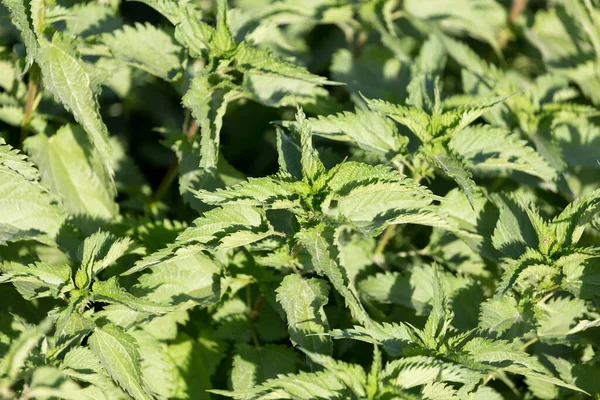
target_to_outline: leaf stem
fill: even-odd
[[[179,163],[178,159],[176,158],[169,167],[157,189],[154,193],[150,201],[150,204],[153,204],[159,201],[163,198],[170,186],[173,181],[177,175],[178,171]],[[198,126],[195,118],[190,125],[184,138],[189,141],[198,130]]]
[[[26,97],[26,101],[24,109],[24,113],[21,125],[20,143],[19,147],[23,147],[22,146],[24,142],[27,137],[28,131],[28,127],[37,104],[36,100],[37,88],[37,77],[36,73],[33,68],[30,73],[27,88]]]
[[[514,22],[523,12],[527,6],[528,0],[513,0],[513,2],[509,17],[510,22]]]
[[[490,371],[485,377],[483,381],[482,385],[485,385],[484,386],[488,384],[491,379],[493,379],[493,375]]]
[[[539,340],[539,338],[536,334],[536,336],[532,338],[525,343],[516,350],[522,351],[524,350],[531,345],[535,343]]]

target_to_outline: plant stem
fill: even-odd
[[[537,335],[529,340],[517,349],[520,351],[522,351],[532,344],[538,341],[539,339],[539,337]]]
[[[36,103],[37,84],[34,70],[32,69],[29,77],[26,96],[26,103],[24,108],[24,112],[23,119],[21,124],[20,147],[22,147],[23,143],[27,137],[28,130],[28,126],[30,122]]]
[[[487,374],[484,379],[482,385],[486,386],[488,382],[489,384],[489,381],[493,378],[493,374],[491,372]]]
[[[178,171],[179,163],[178,159],[176,158],[169,167],[157,189],[154,193],[150,201],[150,204],[153,204],[159,201],[163,198],[174,179],[177,175]],[[190,125],[184,138],[189,141],[197,131],[198,127],[195,118]]]
[[[527,5],[528,0],[513,0],[513,4],[510,13],[509,18],[510,22],[514,22],[523,12],[525,9]]]
[[[388,243],[391,239],[395,233],[396,225],[389,225],[385,230],[380,239],[374,252],[375,255],[381,255],[383,252]]]

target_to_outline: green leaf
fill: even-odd
[[[249,390],[267,380],[276,378],[281,374],[291,374],[296,372],[300,359],[296,353],[288,347],[277,345],[267,345],[255,348],[245,344],[239,344],[237,347],[237,353],[233,359],[233,364],[231,374],[232,387],[234,391],[238,391]]]
[[[313,134],[325,137],[329,139],[353,143],[366,152],[373,152],[384,158],[390,159],[407,145],[407,139],[399,135],[396,127],[394,123],[382,115],[378,113],[366,110],[356,109],[355,113],[346,112],[325,117],[311,118],[308,120]]]
[[[483,377],[482,373],[478,371],[469,369],[457,364],[426,356],[413,356],[411,357],[406,357],[388,362],[381,373],[381,381],[384,383],[391,383],[392,385],[408,389],[414,387],[424,385],[431,382],[452,382],[466,384],[476,382]]]
[[[274,77],[283,77],[306,82],[315,85],[334,84],[325,78],[311,73],[304,68],[292,63],[284,61],[279,58],[269,50],[257,48],[246,43],[242,43],[235,53],[234,60],[238,69],[246,75],[264,75]]]
[[[227,16],[228,16],[227,9],[227,0],[217,0],[217,20],[215,30],[210,42],[210,55],[216,57],[229,56],[231,52],[235,51],[237,46],[229,27]]]
[[[412,343],[416,341],[411,328],[402,323],[378,323],[372,322],[368,327],[356,326],[350,329],[335,329],[331,331],[331,336],[335,339],[350,339],[362,341],[369,343],[378,344],[382,345],[388,354],[394,357],[399,355]]]
[[[196,9],[193,4],[177,2],[169,0],[134,0],[147,4],[155,9],[171,22],[175,27],[175,36],[176,40],[187,48],[191,56],[198,58],[207,56],[207,51],[210,45],[211,38],[214,33],[214,28],[207,24],[201,21],[202,17],[200,10]]]
[[[84,289],[89,287],[95,274],[107,266],[100,263],[96,269],[97,262],[101,260],[101,257],[107,256],[115,239],[113,235],[107,232],[99,231],[84,239],[83,243],[79,246],[77,255],[81,264],[75,276],[75,283],[78,288]]]
[[[279,209],[292,208],[298,201],[298,196],[294,189],[298,186],[291,177],[283,176],[270,176],[258,178],[248,178],[247,180],[233,186],[213,191],[205,190],[200,190],[193,192],[202,202],[214,205],[234,205],[237,207],[263,207],[267,209]]]
[[[26,300],[43,297],[53,297],[55,298],[64,297],[67,292],[74,288],[71,278],[71,267],[67,265],[55,266],[40,262],[28,265],[24,265],[16,262],[7,262],[0,264],[0,271],[3,273],[0,277],[0,283],[11,282]]]
[[[130,333],[139,348],[142,378],[145,386],[150,393],[156,398],[172,398],[177,389],[177,381],[178,375],[176,370],[177,360],[172,359],[168,353],[168,345],[156,339],[144,331],[140,330],[135,330]]]
[[[88,134],[110,176],[113,174],[112,153],[108,135],[108,130],[102,119],[94,90],[94,82],[83,61],[74,54],[73,44],[64,39],[60,34],[55,33],[52,43],[43,38],[39,42],[41,46],[38,60],[43,76],[43,81],[47,90],[53,94],[55,99],[71,112]],[[114,183],[111,182],[110,191],[114,192]]]
[[[137,344],[132,336],[114,325],[105,325],[104,327],[95,329],[93,334],[89,337],[88,341],[91,349],[98,358],[103,367],[107,370],[111,377],[136,400],[148,400],[152,398],[144,387],[141,374],[140,357]]]
[[[316,192],[321,189],[323,176],[325,173],[325,167],[320,159],[319,154],[312,144],[312,135],[310,123],[308,122],[302,109],[298,107],[296,115],[297,132],[300,139],[302,153],[301,154],[301,163],[303,178],[306,181],[313,187],[312,190]]]
[[[207,390],[212,388],[211,377],[215,372],[221,360],[226,354],[226,347],[224,341],[220,338],[215,337],[210,331],[202,331],[197,340],[190,337],[184,333],[180,332],[175,341],[169,344],[168,353],[172,360],[176,363],[178,375],[178,389],[175,398],[180,399],[195,399],[206,400],[210,399],[210,395]]]
[[[492,238],[492,242],[495,248],[509,256],[516,259],[523,255],[527,248],[537,249],[539,243],[539,239],[527,212],[531,205],[526,203],[518,197],[506,194],[494,194],[490,197],[500,212],[499,218]]]
[[[216,208],[205,213],[194,221],[192,226],[186,229],[181,235],[177,237],[177,243],[183,243],[212,244],[226,237],[231,234],[244,231],[257,232],[266,224],[266,218],[263,211],[252,206],[235,204]],[[225,198],[226,193],[234,193],[224,191],[210,192],[201,191],[202,195],[219,197],[217,196],[221,195]],[[245,189],[243,184],[237,188]],[[243,190],[237,192],[241,195]]]
[[[202,249],[194,246],[190,246],[176,252],[173,256],[163,260],[151,266],[151,272],[140,277],[139,282],[135,287],[136,291],[146,293],[143,301],[153,301],[157,303],[166,303],[179,304],[186,303],[190,306],[194,304],[209,305],[217,301],[221,296],[220,280],[221,268],[218,262],[203,253]]]
[[[595,254],[575,253],[560,258],[555,262],[556,266],[561,269],[564,276],[561,282],[561,287],[579,298],[588,299],[595,298],[600,292],[600,256]]]
[[[469,126],[453,136],[449,144],[453,151],[467,161],[470,170],[486,175],[491,174],[497,174],[504,175],[511,171],[519,171],[538,177],[543,180],[550,182],[555,179],[557,173],[546,161],[543,157],[516,136],[509,133],[504,129],[487,126]]]
[[[416,0],[408,0],[404,6],[407,13],[419,19],[436,23],[440,28],[453,34],[466,35],[485,41],[499,54],[500,46],[498,39],[501,31],[506,25],[507,18],[505,8],[493,0],[460,0],[450,3],[443,0],[434,0],[426,5]]]
[[[584,301],[580,299],[574,299],[566,297],[551,299],[544,303],[538,303],[535,309],[537,320],[537,329],[539,337],[544,338],[563,337],[569,333],[571,327],[575,325],[576,321],[581,318],[586,311],[586,306]]]
[[[310,255],[312,264],[317,273],[328,278],[333,286],[343,298],[353,317],[362,324],[367,325],[371,323],[370,318],[353,292],[348,288],[347,279],[344,272],[337,262],[337,257],[335,256],[338,252],[333,243],[333,232],[328,228],[321,225],[315,227],[301,230],[294,237],[306,248]]]
[[[42,366],[35,369],[32,375],[28,393],[34,398],[42,399],[47,398],[59,398],[67,400],[79,400],[83,394],[82,390],[76,383],[64,376],[61,370],[50,366]]]
[[[359,398],[364,398],[366,394],[365,389],[367,378],[366,374],[363,368],[359,365],[347,363],[336,360],[331,357],[321,354],[304,351],[311,360],[312,361],[322,366],[327,371],[335,376]]]
[[[182,170],[180,180],[180,190],[183,194],[191,188],[202,188],[207,177],[216,174],[219,152],[221,127],[228,103],[240,93],[237,87],[229,81],[225,80],[213,85],[207,75],[198,75],[193,80],[190,87],[182,99],[184,105],[191,110],[192,114],[197,121],[201,136],[198,149],[194,149],[198,161],[196,165],[190,166],[190,171]],[[181,166],[185,168],[185,160],[181,160]]]
[[[424,327],[420,335],[426,347],[429,348],[437,349],[445,337],[453,318],[453,313],[448,311],[449,306],[445,291],[441,284],[439,276],[437,271],[437,267],[434,267],[433,282],[433,287],[432,308]]]
[[[106,281],[96,281],[92,286],[92,291],[95,301],[103,302],[111,304],[122,304],[134,310],[152,314],[165,314],[174,310],[174,308],[168,305],[158,304],[143,298],[139,298],[129,293],[118,284],[116,277],[113,277]]]
[[[181,72],[182,57],[181,56],[182,51],[181,47],[175,44],[169,35],[149,24],[141,24],[137,23],[133,26],[126,26],[121,30],[114,31],[110,34],[103,35],[102,39],[102,43],[107,46],[114,57],[121,60],[129,65],[139,68],[153,75],[166,80],[176,80]]]
[[[26,327],[21,333],[18,338],[11,343],[8,350],[0,361],[0,376],[6,377],[10,384],[14,382],[19,372],[24,366],[33,349],[37,346],[40,341],[52,327],[52,320],[48,318],[36,326],[30,327]]]
[[[454,152],[452,148],[447,148],[438,142],[434,145],[426,149],[425,153],[435,166],[439,168],[457,183],[463,191],[469,202],[472,208],[474,208],[474,204],[477,193],[477,187],[474,181],[473,182],[471,172],[467,169],[463,159]]]
[[[32,160],[41,168],[41,182],[53,192],[71,214],[84,214],[107,219],[113,218],[118,212],[118,206],[115,201],[116,191],[112,191],[113,187],[111,178],[106,171],[98,153],[82,129],[75,125],[63,125],[54,136],[48,137],[43,134],[38,134],[27,139],[24,144]]]
[[[282,306],[286,314],[290,339],[294,345],[315,353],[332,354],[332,345],[331,340],[328,336],[324,336],[329,330],[329,325],[323,307],[327,304],[329,288],[326,282],[317,278],[305,279],[298,275],[294,274],[285,277],[277,290],[277,300]]]
[[[58,232],[66,216],[62,208],[56,205],[53,199],[38,182],[39,174],[32,164],[28,162],[26,157],[0,139],[0,233],[0,243],[17,240],[38,238],[45,241],[54,238]]]
[[[522,320],[523,316],[521,312],[518,308],[516,299],[514,297],[507,294],[499,298],[493,298],[481,304],[481,310],[479,323],[479,327],[493,333],[501,334],[516,325]]]
[[[440,224],[445,225],[441,217],[436,216],[435,209],[429,206],[435,198],[425,187],[415,184],[412,180],[385,167],[373,167],[363,164],[348,162],[339,165],[330,171],[328,185],[331,191],[322,208],[325,213],[335,218],[343,217],[347,221],[352,223],[365,234],[375,236],[383,230],[388,224],[412,223],[428,225]]]
[[[331,71],[333,79],[346,84],[345,88],[351,95],[355,103],[362,103],[360,96],[361,93],[370,98],[378,98],[395,103],[400,103],[404,100],[410,75],[410,71],[406,64],[382,46],[366,44],[357,56],[349,50],[344,48],[337,50],[332,57]]]
[[[281,375],[274,379],[268,380],[262,384],[254,387],[248,390],[234,391],[212,390],[211,392],[217,394],[238,399],[274,397],[279,398],[289,398],[307,400],[318,398],[343,398],[349,395],[344,385],[334,374],[325,371],[323,372],[309,373],[303,372],[293,375]]]
[[[75,347],[65,355],[60,367],[63,373],[67,376],[82,382],[90,383],[95,387],[99,388],[104,395],[113,398],[121,400],[129,398],[112,380],[92,350],[87,347]]]
[[[27,53],[24,71],[25,72],[31,67],[37,56],[39,49],[39,47],[36,36],[29,23],[25,6],[26,3],[22,0],[2,0],[2,3],[10,10],[12,23],[19,29],[25,45]]]
[[[586,227],[600,212],[600,188],[590,193],[577,199],[571,203],[556,217],[549,222],[549,226],[556,237],[557,242],[566,247],[575,245],[580,239]]]
[[[426,142],[432,138],[432,132],[429,131],[429,127],[430,119],[429,115],[422,110],[417,108],[392,104],[381,100],[377,100],[365,99],[369,108],[373,111],[383,114],[405,126],[418,137],[421,141]]]

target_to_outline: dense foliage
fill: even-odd
[[[252,0],[212,1],[138,0],[0,0],[0,399],[204,399],[224,396],[242,399],[543,399],[600,398],[600,126],[600,6],[596,0],[507,1],[483,0]]]

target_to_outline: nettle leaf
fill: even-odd
[[[461,35],[465,34],[475,38],[480,39],[488,43],[498,53],[500,53],[500,46],[498,42],[498,37],[500,32],[505,26],[507,18],[505,8],[493,0],[462,0],[454,2],[450,4],[442,0],[435,0],[431,4],[431,8],[415,0],[410,0],[404,6],[405,10],[410,14],[417,18],[436,23],[444,30],[453,33]]]
[[[43,337],[52,327],[52,321],[48,317],[36,326],[26,327],[16,339],[10,343],[10,346],[0,361],[0,376],[9,380],[9,387],[16,379],[20,371],[24,366],[31,353]]]
[[[366,390],[367,376],[363,368],[359,365],[341,362],[323,354],[313,353],[308,351],[304,351],[311,360],[324,368],[335,376],[359,398],[364,398],[366,394]]]
[[[64,297],[67,292],[74,288],[71,278],[71,267],[67,265],[55,266],[40,262],[28,265],[8,261],[0,264],[0,270],[2,274],[0,277],[0,283],[10,282],[13,283],[21,295],[28,300],[41,297],[53,297],[55,298]]]
[[[31,67],[37,56],[39,49],[39,47],[36,36],[29,23],[25,2],[22,0],[2,0],[2,3],[7,7],[11,14],[11,21],[20,32],[26,47],[27,54],[26,59],[25,72]]]
[[[211,392],[220,395],[237,399],[274,397],[303,399],[348,397],[350,394],[343,383],[332,373],[325,371],[312,373],[302,372],[297,374],[281,375],[274,379],[267,380],[267,381],[250,389],[237,391],[211,390]]]
[[[114,325],[105,325],[104,327],[95,329],[93,334],[88,339],[90,347],[99,360],[102,365],[114,380],[136,400],[141,399],[145,400],[152,399],[145,388],[142,379],[139,350],[134,338],[124,331]]]
[[[381,381],[385,384],[389,384],[407,389],[433,382],[452,382],[466,384],[474,383],[483,377],[482,373],[475,370],[471,370],[460,365],[425,356],[413,356],[411,357],[406,357],[388,362],[381,373]]]
[[[474,208],[474,203],[477,196],[477,187],[475,183],[472,179],[472,174],[467,168],[463,160],[450,148],[443,145],[439,142],[438,142],[427,149],[425,152],[433,164],[440,169],[457,183],[463,191],[470,203],[472,208]]]
[[[238,48],[233,59],[238,70],[243,73],[243,89],[250,95],[252,99],[268,107],[277,107],[298,104],[317,108],[322,107],[326,109],[332,107],[327,90],[320,86],[327,84],[331,85],[335,83],[317,75],[312,74],[304,68],[293,63],[284,61],[273,54],[270,50],[258,48],[242,42]]]
[[[438,274],[437,269],[434,269],[433,280],[433,287],[432,308],[429,314],[428,318],[422,331],[418,333],[426,347],[436,349],[444,339],[452,321],[453,317],[453,313],[448,311],[449,306],[445,291],[441,284]]]
[[[304,68],[290,62],[283,61],[270,50],[258,48],[243,42],[237,50],[233,58],[239,70],[249,75],[269,75],[275,77],[283,77],[302,81],[316,85],[321,85],[334,83],[325,78],[311,73]]]
[[[216,16],[217,20],[214,34],[211,38],[210,45],[211,55],[218,57],[227,56],[237,48],[237,45],[233,37],[228,23],[227,2],[226,0],[217,0],[217,11]]]
[[[380,100],[364,99],[371,110],[385,115],[399,123],[405,126],[418,137],[421,141],[426,142],[432,139],[432,132],[429,131],[429,124],[430,117],[426,112],[418,108],[401,106]]]
[[[350,94],[355,103],[361,104],[360,93],[370,98],[380,98],[384,100],[398,103],[405,99],[407,83],[410,77],[410,71],[406,63],[383,46],[366,44],[361,50],[358,56],[348,49],[341,48],[333,54],[331,68],[332,78],[346,84],[345,88]]]
[[[295,190],[296,186],[296,181],[290,177],[282,176],[254,178],[249,178],[245,181],[227,188],[214,191],[202,190],[195,191],[194,194],[204,203],[215,205],[234,205],[237,207],[262,207],[268,209],[281,209],[292,208],[298,201],[298,196]]]
[[[551,299],[546,302],[537,304],[535,310],[538,328],[537,326],[538,336],[544,339],[558,337],[563,337],[569,333],[571,327],[575,325],[577,320],[581,318],[587,309],[584,301],[580,299],[574,299],[566,297]]]
[[[181,44],[187,48],[191,56],[196,58],[205,57],[210,46],[210,40],[215,31],[213,27],[203,22],[201,11],[195,8],[192,4],[179,2],[168,0],[134,0],[147,4],[155,9],[171,22],[175,27],[175,39]]]
[[[116,12],[117,10],[109,4],[95,3],[81,3],[73,6],[67,9],[56,7],[50,10],[49,13],[58,12],[58,16],[51,19],[64,19],[67,32],[73,35],[87,38],[119,28],[123,26],[123,20]]]
[[[308,120],[313,134],[340,141],[355,143],[358,147],[367,152],[372,152],[377,154],[384,158],[391,158],[407,145],[407,139],[399,135],[395,124],[387,118],[378,113],[366,110],[357,109],[354,113],[346,112],[328,116],[320,116],[316,118],[311,118]]]
[[[137,67],[153,75],[166,80],[176,80],[181,70],[182,59],[181,55],[182,51],[181,47],[175,44],[169,35],[149,24],[140,24],[138,23],[133,26],[126,26],[122,29],[102,36],[102,43],[108,47],[113,56],[132,66]]]
[[[87,237],[79,247],[77,252],[77,256],[81,264],[76,273],[75,278],[75,283],[78,288],[88,288],[96,274],[106,267],[119,256],[123,254],[121,243],[115,236],[108,232],[99,231]]]
[[[237,347],[237,353],[233,360],[233,364],[231,374],[232,387],[234,391],[240,391],[249,390],[267,380],[276,378],[281,374],[292,374],[297,372],[297,367],[300,361],[298,354],[288,347],[277,345],[268,345],[261,347],[255,348],[245,344],[239,344]]]
[[[368,327],[358,326],[348,329],[334,329],[330,332],[333,339],[352,339],[374,344],[382,345],[389,355],[395,357],[401,355],[403,351],[417,341],[411,327],[402,323],[384,323],[380,324],[375,322],[371,322]]]
[[[44,134],[38,134],[27,139],[24,144],[32,160],[40,167],[41,182],[53,192],[71,214],[86,214],[97,217],[109,219],[118,214],[118,206],[115,201],[116,191],[111,191],[112,185],[111,178],[106,171],[98,153],[83,130],[77,125],[65,125],[59,129],[55,135],[48,137]]]
[[[365,325],[370,324],[371,320],[356,296],[348,287],[346,275],[338,263],[337,258],[338,251],[333,242],[333,234],[332,230],[322,225],[313,228],[303,229],[296,234],[295,238],[306,248],[310,255],[312,264],[317,273],[328,278],[333,286],[344,299],[346,304],[354,318],[361,323]]]
[[[259,235],[241,245],[251,244],[254,241],[267,236],[271,233],[268,227],[264,211],[252,206],[238,204],[234,204],[216,208],[205,213],[194,221],[192,226],[186,229],[182,234],[178,236],[176,242],[186,244],[192,243],[196,244],[207,245],[207,247],[223,247],[224,241],[233,236],[247,233],[249,236],[253,234]],[[216,194],[206,192],[207,197]],[[241,192],[243,192],[244,187],[239,187]]]
[[[562,270],[563,277],[561,281],[561,287],[579,298],[590,299],[596,296],[600,293],[600,255],[595,253],[587,254],[582,252],[580,253],[568,254],[555,261],[555,265]]]
[[[81,389],[78,384],[64,376],[61,370],[48,366],[41,366],[34,371],[31,379],[29,393],[33,398],[49,398],[53,397],[57,398],[75,400],[80,399],[84,393]]]
[[[596,105],[600,99],[595,92],[600,84],[596,72],[598,47],[597,42],[598,33],[595,27],[596,12],[591,3],[569,1],[560,3],[555,7],[536,13],[533,26],[527,32],[527,39],[538,48],[548,68],[555,73],[566,77],[576,83],[585,95],[587,95]]]
[[[59,33],[55,33],[51,42],[39,37],[40,49],[38,60],[46,89],[53,94],[56,100],[72,113],[76,120],[85,130],[88,134],[108,172],[112,177],[113,169],[110,143],[108,137],[108,130],[102,119],[96,97],[94,79],[89,73],[85,63],[75,55],[75,50],[72,44]],[[110,189],[114,193],[113,182],[111,182]]]
[[[221,268],[218,262],[203,253],[202,249],[194,246],[190,246],[179,250],[171,256],[149,265],[150,272],[139,277],[139,283],[134,287],[135,291],[141,294],[145,294],[144,300],[159,303],[170,303],[178,305],[184,303],[194,303],[207,306],[217,301],[221,296],[220,280]]]
[[[353,224],[366,234],[375,235],[382,231],[388,224],[414,223],[428,225],[446,225],[442,218],[436,215],[435,209],[429,206],[437,198],[424,187],[416,184],[410,179],[386,167],[374,167],[364,164],[347,162],[330,171],[328,181],[328,187],[332,190],[325,203],[324,212],[333,217],[341,217]]]
[[[303,179],[309,183],[313,187],[313,191],[317,191],[321,189],[325,172],[325,167],[321,160],[317,151],[312,144],[312,136],[311,127],[302,109],[298,108],[296,115],[297,131],[299,137],[302,152],[301,155],[301,164]]]
[[[536,251],[528,248],[518,259],[509,261],[501,280],[496,288],[496,299],[503,296],[518,283],[523,283],[528,279],[536,281],[541,281],[538,285],[543,288],[549,288],[554,285],[558,274],[558,269],[548,264],[545,256]]]
[[[137,297],[129,293],[119,285],[115,276],[106,281],[97,281],[92,286],[93,300],[106,303],[122,304],[134,310],[152,314],[165,314],[174,310],[174,308],[167,305],[157,304],[147,299]]]
[[[493,298],[481,304],[481,309],[479,323],[479,327],[493,333],[501,334],[517,325],[523,318],[523,313],[519,308],[516,299],[512,296],[507,294],[499,298]]]
[[[104,395],[109,396],[114,396],[118,399],[124,399],[127,395],[119,389],[108,374],[92,350],[86,347],[75,347],[67,353],[61,363],[60,368],[64,375],[82,382],[89,383],[99,388]]]
[[[323,307],[327,304],[329,289],[326,282],[317,278],[305,279],[296,274],[286,276],[277,290],[277,300],[282,306],[286,314],[291,341],[295,345],[312,352],[326,354],[332,354],[332,345],[330,337],[322,335],[329,331],[329,325]]]
[[[520,171],[535,176],[546,181],[552,181],[556,176],[557,172],[532,148],[528,146],[526,141],[519,140],[517,136],[509,133],[504,129],[487,126],[469,126],[453,136],[449,144],[453,151],[467,161],[470,170],[476,173],[486,174],[499,174],[503,175],[511,171]]]
[[[556,240],[564,246],[573,246],[580,240],[585,228],[600,212],[600,190],[595,190],[589,194],[581,197],[571,203],[557,216],[549,222],[549,227],[553,232],[557,239]]]
[[[172,359],[168,354],[168,345],[156,339],[151,335],[142,330],[135,330],[130,333],[135,340],[139,348],[142,377],[147,390],[156,398],[172,398],[177,389],[176,384],[177,375],[176,364],[177,361]]]
[[[39,183],[39,171],[27,159],[26,157],[0,139],[0,227],[1,225],[0,243],[17,240],[37,238],[44,241],[50,240],[56,236],[66,216],[64,210],[56,204],[54,200]]]
[[[526,248],[530,248],[537,249],[539,242],[539,238],[527,212],[531,205],[526,203],[521,199],[517,197],[503,194],[495,194],[491,196],[494,203],[499,210],[500,214],[492,239],[492,242],[495,248],[509,256],[514,258],[518,258],[525,252]]]
[[[194,78],[188,91],[183,98],[183,104],[191,110],[193,115],[198,122],[202,134],[200,152],[200,167],[208,169],[216,168],[218,159],[220,131],[227,104],[231,97],[237,93],[237,87],[226,80],[222,81],[215,85],[211,84],[208,76],[201,75]]]

